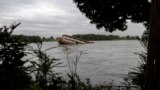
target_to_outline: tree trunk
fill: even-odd
[[[149,36],[148,51],[147,65],[146,80],[145,86],[145,90],[160,90],[160,0],[152,0],[151,16],[150,19],[150,29]]]

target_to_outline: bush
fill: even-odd
[[[27,61],[25,61],[22,59],[25,55],[25,52],[24,52],[26,44],[22,43],[15,39],[11,37],[11,35],[13,31],[20,23],[16,24],[12,24],[11,27],[7,27],[5,26],[1,28],[0,29],[0,61],[0,89],[3,90],[20,90],[24,89],[29,88],[29,87],[32,82],[31,83],[31,78],[29,74],[27,72],[28,68],[24,66]]]

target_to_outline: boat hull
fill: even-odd
[[[63,35],[62,37],[58,38],[58,43],[61,44],[81,44],[94,43],[92,42],[91,42],[84,40],[72,37],[73,36]]]

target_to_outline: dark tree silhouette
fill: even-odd
[[[159,48],[160,44],[160,0],[152,0],[152,3],[149,2],[149,0],[73,0],[82,13],[86,15],[90,20],[91,23],[96,25],[98,29],[103,28],[105,28],[106,31],[110,31],[111,32],[117,30],[117,29],[122,31],[126,30],[127,26],[126,24],[127,20],[130,20],[135,23],[143,23],[143,24],[148,26],[149,24],[149,38],[148,49],[147,62],[146,79],[145,90],[160,90],[160,46]]]
[[[74,0],[74,1],[81,12],[86,15],[87,18],[89,18],[91,23],[96,25],[98,29],[103,28],[105,28],[106,31],[110,31],[111,32],[117,30],[117,29],[122,31],[126,30],[127,26],[126,24],[127,20],[131,20],[132,22],[141,23],[147,23],[149,20],[150,14],[149,9],[150,11],[150,2],[149,4],[148,0]]]
[[[160,90],[160,0],[152,0],[151,16],[150,21],[150,28],[149,35],[148,50],[147,65],[147,70],[146,81],[146,85],[145,90]]]
[[[11,35],[13,31],[16,27],[20,25],[20,23],[16,24],[17,23],[13,24],[9,27],[7,27],[5,26],[0,29],[0,90],[20,90],[28,88],[31,83],[31,79],[29,75],[27,74],[27,70],[24,66],[24,65],[26,61],[22,61],[24,60],[22,59],[25,55],[24,50],[25,44],[19,42],[13,38],[11,38]]]

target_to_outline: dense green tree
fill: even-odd
[[[90,19],[90,23],[95,24],[97,24],[96,25],[98,29],[103,28],[105,28],[106,31],[110,31],[111,32],[117,30],[117,29],[122,31],[126,30],[127,27],[126,22],[127,24],[127,20],[131,20],[133,22],[140,23],[147,23],[149,20],[150,14],[149,9],[150,11],[150,2],[149,4],[148,0],[74,0],[75,3],[82,13],[86,15],[86,17]]]
[[[5,27],[0,28],[0,90],[20,90],[29,88],[29,87],[31,83],[31,78],[27,72],[27,68],[23,65],[27,62],[22,59],[25,55],[25,48],[26,44],[22,43],[21,43],[17,40],[16,39],[11,37],[11,35],[13,31],[16,27],[20,25],[20,23],[16,24],[13,24],[9,27],[3,26]]]
[[[106,31],[110,31],[110,32],[114,31],[118,29],[122,31],[126,29],[127,27],[126,22],[128,21],[126,20],[131,20],[133,22],[138,23],[142,23],[145,25],[149,25],[149,30],[150,28],[149,35],[148,50],[147,57],[146,82],[145,86],[145,90],[160,90],[160,70],[159,72],[160,64],[160,39],[160,12],[159,14],[160,8],[160,0],[151,0],[152,3],[149,2],[149,0],[74,0],[74,1],[81,12],[85,14],[85,15],[92,21],[90,22],[96,24],[97,28],[105,28]]]

